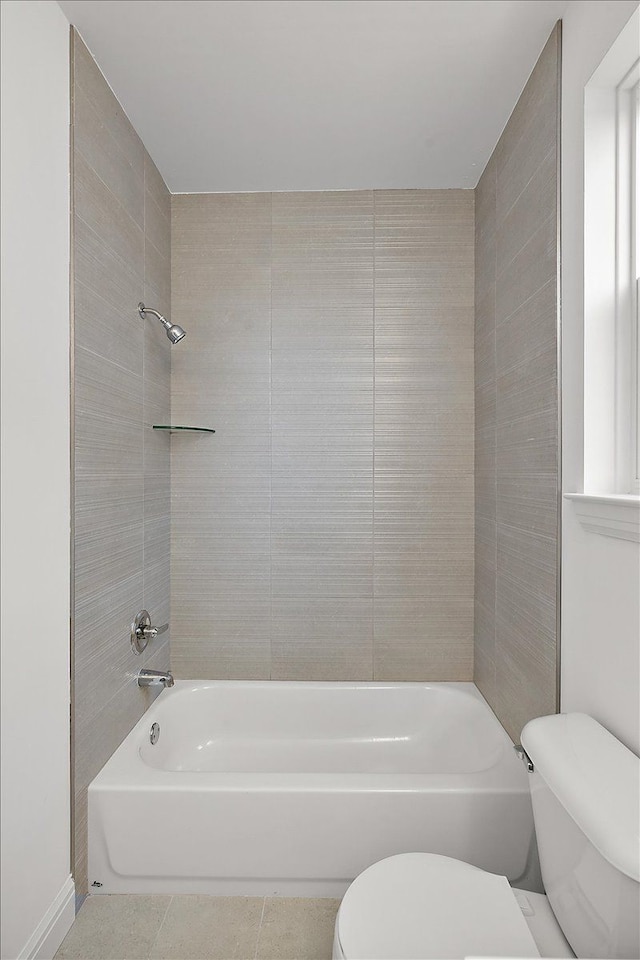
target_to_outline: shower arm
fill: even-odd
[[[138,312],[143,319],[145,314],[152,314],[168,329],[171,325],[170,321],[167,320],[164,316],[154,309],[146,307],[142,301],[138,305]]]
[[[141,301],[138,305],[138,310],[140,317],[144,319],[146,314],[150,314],[154,316],[160,321],[164,328],[167,336],[171,343],[175,344],[182,340],[186,334],[183,328],[176,324],[172,323],[156,310],[148,307]]]

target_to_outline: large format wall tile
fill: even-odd
[[[74,152],[74,203],[76,214],[100,239],[103,244],[125,264],[128,264],[132,272],[138,277],[142,277],[144,270],[144,235],[143,231],[119,200],[103,182],[77,148]]]
[[[172,447],[172,663],[178,676],[269,677],[276,679],[470,679],[473,647],[473,195],[467,191],[364,192],[182,196],[173,197],[173,319],[187,328],[188,337],[172,357],[173,419],[215,427],[215,437],[175,437]]]
[[[354,680],[372,677],[372,605],[370,599],[346,599],[332,597],[327,599],[274,600],[272,610],[272,652],[271,679],[330,680]]]
[[[376,679],[470,679],[472,674],[473,541],[473,195],[467,191],[376,191],[375,238],[375,412],[374,577],[375,615],[374,673]]]
[[[214,427],[216,435],[180,435],[172,440],[172,663],[177,676],[260,679],[270,675],[270,391],[271,199],[269,195],[236,195],[179,196],[173,197],[172,319],[187,329],[187,335],[172,355],[172,416],[176,423]]]
[[[558,72],[560,33],[558,26],[549,39],[476,190],[476,415],[475,680],[512,737],[517,740],[527,720],[556,710],[556,633],[559,464],[558,460],[557,299],[558,284],[557,241]]]
[[[73,186],[74,208],[73,246],[74,334],[74,676],[74,877],[78,893],[87,890],[87,837],[86,806],[87,786],[150,703],[151,693],[138,688],[133,678],[140,666],[168,667],[168,633],[163,634],[140,658],[134,655],[129,642],[130,624],[139,609],[147,606],[157,624],[169,621],[170,469],[168,437],[152,433],[151,425],[170,420],[170,345],[156,321],[139,319],[137,305],[143,298],[162,313],[170,310],[170,239],[169,194],[140,141],[79,36],[73,32]]]
[[[92,169],[114,196],[121,198],[123,205],[129,214],[140,227],[144,227],[143,179],[144,173],[139,164],[132,165],[127,154],[109,128],[101,119],[98,112],[81,85],[77,84],[74,93],[74,123],[75,147],[82,155]]]
[[[271,562],[273,610],[272,631],[272,676],[282,679],[371,679],[373,614],[371,592],[373,569],[372,540],[373,490],[373,195],[369,192],[277,194],[273,196],[272,309],[272,485]]]

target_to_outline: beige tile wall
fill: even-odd
[[[557,301],[558,120],[560,25],[555,28],[520,98],[476,189],[475,460],[475,680],[512,737],[518,741],[523,725],[532,717],[556,711],[556,619],[559,467],[558,454]]]
[[[170,420],[170,345],[158,323],[138,318],[137,303],[144,300],[166,315],[170,310],[170,197],[164,183],[80,37],[73,32],[73,228],[75,493],[74,504],[75,601],[74,606],[74,872],[77,892],[86,891],[87,786],[149,704],[149,695],[138,688],[133,676],[141,666],[168,667],[168,632],[140,658],[133,655],[129,642],[131,620],[143,606],[149,609],[156,623],[169,622],[170,469],[168,436],[152,432],[151,424]]]
[[[375,679],[471,679],[473,667],[472,631],[473,627],[473,199],[470,191],[393,191],[376,193],[375,258],[375,531],[374,647]]]
[[[180,435],[172,444],[172,665],[182,677],[305,679],[471,679],[473,664],[473,192],[456,190],[175,196],[172,200],[172,312],[189,334],[172,356],[173,421],[215,427],[215,436]]]
[[[275,679],[343,679],[372,677],[373,586],[373,474],[374,202],[372,192],[274,194],[272,201],[272,362],[271,645],[271,676]]]

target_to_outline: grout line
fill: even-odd
[[[494,338],[493,343],[493,360],[494,422],[493,426],[494,440],[494,489],[493,493],[494,507],[494,518],[493,522],[494,532],[493,581],[493,608],[492,615],[493,637],[493,657],[492,662],[493,684],[492,697],[497,700],[497,633],[496,629],[497,609],[497,588],[498,526],[497,518],[498,514],[497,491],[498,469],[498,394],[497,385],[498,381],[497,356],[497,304],[498,290],[497,257],[497,187],[498,177],[496,164],[494,171],[494,212],[496,219],[496,228],[494,240],[494,253],[493,284],[494,288],[493,319]]]
[[[169,669],[173,667],[172,607],[173,591],[173,549],[174,533],[173,510],[173,474],[174,468],[171,441],[168,445],[168,476],[169,530],[168,559],[169,563],[168,602],[168,619],[169,625],[167,650]],[[169,191],[169,231],[170,247],[169,270],[169,302],[170,318],[174,316],[173,300],[173,200]],[[173,412],[173,356],[170,350],[169,359],[169,405],[168,412],[170,424],[174,422],[172,418]]]
[[[145,226],[145,240],[156,252],[161,259],[166,263],[170,263],[170,257],[168,257],[159,249],[155,243],[151,240],[146,237],[146,223]],[[155,203],[155,202],[149,193],[149,198],[151,202]],[[162,214],[161,215],[166,223],[168,219]],[[146,201],[146,191],[145,193],[145,203]]]
[[[255,952],[254,953],[254,960],[257,960],[258,953],[260,941],[260,937],[266,905],[267,896],[266,895],[263,900],[262,910],[260,920],[258,927]]]
[[[375,561],[376,557],[375,542],[375,518],[376,512],[375,489],[376,461],[376,265],[376,191],[373,190],[373,217],[372,226],[373,230],[372,243],[373,264],[372,277],[372,423],[372,556],[371,605],[372,616],[371,621],[371,680],[375,680]]]
[[[146,596],[146,584],[145,571],[146,567],[145,546],[146,493],[145,445],[146,433],[146,393],[145,386],[147,369],[146,354],[146,326],[143,325],[142,334],[142,431],[141,440],[142,462],[142,593],[142,608],[145,608]],[[143,274],[142,291],[143,299],[146,299],[146,280],[147,208],[146,185],[146,164],[143,157]],[[148,654],[143,660],[148,660]]]
[[[273,502],[273,406],[272,397],[273,391],[272,360],[273,338],[273,194],[270,193],[270,235],[269,258],[270,301],[269,306],[269,455],[269,678],[273,680],[273,581],[272,558],[272,524]]]
[[[154,206],[158,211],[160,215],[167,225],[170,230],[171,223],[171,217],[169,212],[169,216],[166,215],[160,205],[155,198],[152,192],[150,187],[147,186],[146,169],[147,165],[145,161],[144,169],[145,167],[145,190],[148,191],[148,196]],[[171,209],[170,206],[169,204],[169,209]]]
[[[171,895],[165,911],[164,913],[157,932],[149,951],[149,957],[151,957],[158,942],[165,923],[166,918],[175,896]]]

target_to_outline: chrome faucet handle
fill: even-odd
[[[169,627],[168,623],[158,627],[152,626],[150,616],[147,610],[141,610],[136,616],[131,626],[131,645],[133,650],[136,655],[140,655],[146,648],[150,640],[167,631]]]
[[[167,623],[158,627],[150,626],[146,626],[142,627],[142,632],[147,639],[147,640],[151,640],[163,633],[167,631],[169,627],[169,623]]]

